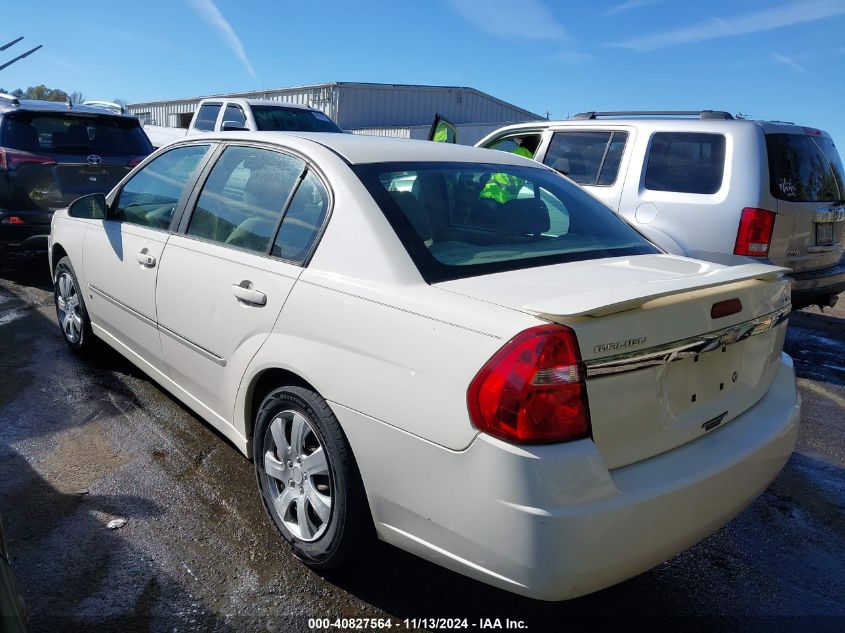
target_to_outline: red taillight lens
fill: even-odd
[[[5,224],[17,225],[21,225],[26,223],[24,220],[17,216],[8,216],[1,219],[0,223]]]
[[[138,157],[131,159],[127,164],[127,165],[130,169],[135,167],[141,163],[146,157]]]
[[[4,171],[16,166],[27,164],[52,165],[58,164],[52,158],[18,150],[7,148],[0,148],[0,171]]]
[[[575,334],[571,329],[560,325],[543,325],[521,332],[496,353],[482,368],[470,384],[467,396],[470,419],[479,430],[507,441],[528,443],[559,442],[584,438],[590,436],[590,421],[584,377],[585,373]]]
[[[764,257],[768,252],[776,215],[774,212],[755,208],[743,208],[738,229],[734,252],[737,255]]]

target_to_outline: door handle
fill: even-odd
[[[143,266],[149,268],[153,268],[156,264],[156,258],[148,253],[147,249],[145,248],[136,253],[136,260]]]
[[[261,306],[266,305],[267,299],[266,294],[258,290],[254,289],[252,282],[248,281],[243,281],[239,284],[233,284],[231,287],[231,292],[238,300],[252,305]]]

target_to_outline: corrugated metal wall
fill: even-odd
[[[345,129],[353,129],[378,127],[429,125],[437,112],[455,124],[530,120],[540,118],[531,112],[502,101],[471,88],[451,87],[340,83],[338,87],[339,93],[339,106],[336,122]]]
[[[430,124],[437,112],[456,124],[530,120],[540,118],[538,115],[471,88],[357,83],[329,83],[261,91],[215,95],[211,97],[238,97],[277,100],[315,107],[323,111],[345,129],[406,127]],[[188,99],[130,104],[128,110],[139,117],[149,113],[149,120],[157,125],[175,126],[179,114],[194,112],[202,97]]]
[[[354,134],[410,139],[427,140],[431,125],[420,125],[417,126],[383,127],[361,128],[349,130]],[[458,143],[462,145],[473,145],[491,132],[517,121],[500,121],[502,122],[482,123],[456,124]]]

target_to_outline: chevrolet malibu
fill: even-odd
[[[712,534],[759,495],[783,467],[794,446],[800,409],[792,363],[782,350],[791,293],[784,269],[756,263],[727,267],[663,253],[597,200],[547,167],[512,154],[431,143],[333,134],[236,132],[182,141],[149,156],[108,194],[83,197],[54,216],[49,249],[59,327],[70,349],[84,355],[100,340],[118,350],[254,460],[258,491],[269,519],[297,558],[318,569],[337,565],[374,531],[380,539],[483,582],[537,599],[558,600],[584,595],[643,572]]]

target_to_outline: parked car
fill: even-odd
[[[52,215],[55,209],[65,207],[81,195],[94,192],[107,192],[153,150],[136,117],[113,114],[99,107],[70,105],[64,102],[52,102],[18,99],[9,95],[0,95],[0,246],[45,247]]]
[[[200,101],[187,129],[152,125],[146,125],[145,130],[157,149],[190,134],[203,134],[211,132],[252,130],[259,131],[335,132],[342,133],[341,128],[325,114],[317,109],[293,103],[270,100],[235,98],[209,98]]]
[[[0,523],[0,625],[0,629],[5,633],[25,633],[28,629],[28,617],[23,598],[10,562],[9,554],[1,520]]]
[[[727,113],[707,110],[699,112],[587,112],[564,121],[533,121],[505,127],[480,140],[477,146],[508,151],[519,151],[563,173],[627,219],[638,230],[666,251],[730,265],[755,260],[792,268],[793,302],[795,309],[809,305],[833,306],[845,286],[845,258],[843,254],[843,228],[845,224],[845,170],[831,137],[825,131],[777,121],[737,120]]]
[[[761,493],[784,465],[794,446],[800,410],[792,363],[782,350],[790,304],[785,269],[754,263],[729,267],[663,253],[604,205],[546,166],[507,153],[425,142],[348,135],[244,132],[209,135],[176,143],[148,158],[109,194],[84,197],[54,216],[50,251],[59,326],[71,350],[84,354],[99,338],[118,350],[254,459],[258,488],[269,518],[297,557],[317,569],[336,565],[359,547],[373,525],[380,539],[486,583],[535,598],[558,600],[595,591],[651,568],[714,532]]]

